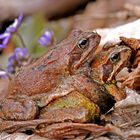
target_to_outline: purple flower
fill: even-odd
[[[10,73],[15,73],[15,70],[14,65],[12,65],[8,64],[7,68],[7,72]]]
[[[2,68],[1,67],[0,65],[0,79],[3,78],[10,78],[10,77],[6,71]]]
[[[19,67],[23,65],[23,62],[27,60],[29,56],[29,53],[27,48],[17,48],[13,51],[15,52],[8,58],[8,62],[7,71],[10,73],[14,73],[17,66],[18,67]]]
[[[0,70],[0,78],[7,78],[8,76],[7,72],[3,70]]]
[[[10,25],[6,30],[6,32],[12,33],[16,32],[19,26],[20,26],[23,19],[23,14],[20,14],[19,17],[14,20],[13,24]]]
[[[53,31],[45,31],[45,33],[39,38],[38,43],[42,45],[43,46],[47,47],[51,45],[52,45],[53,41],[53,35],[54,35]]]
[[[0,44],[0,49],[1,49],[5,48],[9,41],[11,37],[11,34],[6,32],[0,35],[0,40],[2,40],[2,44]]]
[[[26,48],[16,48],[14,52],[15,56],[16,61],[17,60],[21,60],[27,57],[28,55],[28,49]]]
[[[8,62],[12,65],[14,65],[15,61],[15,54],[13,54],[8,58]]]
[[[0,35],[0,39],[2,42],[2,44],[0,44],[0,49],[2,49],[6,47],[11,37],[12,33],[16,32],[22,21],[23,17],[22,13],[17,19],[15,19],[14,23],[8,27],[4,33]]]

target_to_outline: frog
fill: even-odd
[[[90,81],[90,75],[91,71],[89,65],[90,61],[93,59],[94,53],[98,46],[100,42],[100,37],[97,33],[91,32],[86,32],[79,30],[75,30],[63,41],[50,50],[49,52],[34,62],[28,65],[21,67],[17,72],[12,80],[10,81],[8,91],[5,98],[0,102],[1,111],[0,114],[0,118],[4,120],[15,120],[19,121],[30,120],[34,119],[39,113],[39,109],[49,104],[53,100],[66,95],[76,90],[80,92],[85,92],[86,89],[83,89],[77,82],[77,78],[81,78],[86,82]],[[96,94],[95,97],[99,99],[99,95]],[[90,93],[86,96],[91,96]]]
[[[92,122],[99,118],[101,112],[103,112],[107,109],[102,104],[102,108],[100,105],[101,100],[106,105],[113,97],[109,95],[106,96],[106,90],[91,78],[92,69],[90,68],[90,64],[93,58],[95,52],[100,42],[100,37],[97,33],[91,32],[85,32],[78,30],[72,32],[68,38],[60,43],[60,44],[42,57],[37,60],[29,65],[23,67],[16,73],[15,77],[11,81],[9,85],[9,91],[7,96],[4,100],[0,102],[1,107],[0,118],[2,119],[1,124],[0,131],[6,131],[11,133],[21,129],[23,127],[27,129],[34,126],[34,132],[35,132],[41,135],[42,125],[45,125],[45,127],[50,124],[54,124],[67,121],[70,121],[74,123],[81,123],[81,129],[83,123]],[[41,130],[36,128],[41,127]],[[58,116],[57,118],[53,116]],[[68,102],[68,104],[65,103]]]
[[[33,131],[38,134],[44,136],[52,138],[56,135],[63,136],[67,131],[71,131],[75,128],[78,134],[82,131],[90,132],[95,133],[96,129],[102,127],[102,133],[107,131],[105,127],[96,125],[94,124],[90,124],[91,129],[89,131],[88,126],[89,124],[84,123],[94,122],[99,118],[100,114],[105,112],[111,108],[115,102],[113,99],[112,95],[109,94],[104,86],[93,79],[92,75],[94,72],[90,67],[94,57],[94,55],[92,52],[90,60],[88,58],[85,62],[77,71],[73,71],[74,67],[67,74],[66,72],[64,76],[68,75],[68,79],[66,76],[64,82],[54,90],[53,94],[49,92],[47,93],[34,94],[34,90],[32,91],[33,95],[28,95],[28,98],[25,97],[26,101],[24,102],[28,102],[27,107],[32,100],[28,100],[30,96],[33,100],[35,105],[39,107],[38,112],[34,118],[28,119],[20,120],[22,119],[5,119],[1,124],[0,131],[4,131],[13,132],[22,128],[28,129],[32,127]],[[15,88],[12,84],[10,87],[14,88],[11,95],[15,95]],[[66,89],[66,84],[68,84],[70,88]],[[25,68],[21,68],[22,74],[24,69]],[[51,95],[51,98],[47,96],[46,94]],[[55,127],[59,122],[60,126]],[[71,85],[75,88],[71,90]],[[19,99],[24,103],[22,98]],[[7,99],[11,100],[11,96]],[[51,134],[49,130],[53,131]],[[34,66],[33,69],[37,69]],[[33,107],[29,108],[33,110]],[[66,121],[66,123],[63,127],[63,125]],[[18,73],[16,76],[19,77]],[[63,92],[67,92],[63,94]],[[8,102],[5,104],[9,104]],[[109,105],[107,105],[108,103],[109,101]],[[71,132],[71,136],[73,133]]]
[[[61,123],[59,122],[48,125],[42,124],[44,125],[39,125],[35,131],[39,135],[51,138],[60,137],[60,138],[65,137],[69,134],[70,135],[79,135],[80,131],[86,131],[89,133],[93,133],[95,134],[94,130],[99,128],[93,128],[94,124],[92,123],[98,122],[95,119],[99,118],[99,111],[95,105],[92,104],[94,103],[86,100],[89,100],[89,99],[82,95],[84,95],[85,94],[75,93],[71,93],[67,95],[52,102],[47,106],[42,109],[41,112],[40,119],[46,118],[47,117],[51,118],[51,112],[55,112],[59,116],[56,112],[64,109],[65,110],[65,114],[61,112],[61,116],[66,117],[67,111],[72,111],[73,115],[74,114],[76,110],[75,109],[83,106],[84,105],[88,106],[87,110],[91,108],[91,104],[93,105],[91,110],[89,112],[93,115],[88,115],[87,119],[86,121],[80,120],[79,122],[75,118],[69,122],[67,122],[67,125],[63,123],[63,120]],[[118,44],[112,46],[108,45],[103,46],[102,50],[98,52],[94,56],[94,58],[91,63],[91,68],[93,69],[92,74],[94,82],[94,89],[96,86],[96,93],[100,93],[101,89],[98,88],[101,87],[104,89],[106,96],[110,95],[115,96],[116,100],[121,100],[125,98],[126,94],[120,90],[117,86],[115,81],[116,81],[115,77],[118,72],[126,66],[129,61],[132,52],[130,48],[126,46],[118,45]],[[108,101],[104,103],[100,97],[99,104],[97,101],[96,103],[100,109],[100,114],[105,113],[104,111],[103,113],[103,108],[107,111],[112,107],[115,102],[112,102],[115,100],[105,100]],[[86,129],[90,123],[92,129],[88,130]],[[109,67],[110,69],[109,74],[106,68],[107,67]],[[102,132],[106,131],[103,127]],[[71,110],[74,106],[74,111]],[[81,118],[83,113],[80,113]],[[76,128],[78,127],[78,123],[81,127]],[[79,81],[82,82],[82,79],[81,81],[79,77]],[[111,70],[110,64],[112,66]],[[69,118],[70,116],[72,114],[69,114]],[[90,85],[90,81],[88,84]],[[86,103],[82,103],[84,102],[86,101]],[[78,122],[76,126],[75,122],[76,124]],[[90,118],[93,117],[92,119]]]
[[[126,45],[125,45],[120,42],[118,43],[113,44],[107,43],[99,50],[101,51],[98,51],[93,60],[91,66],[93,70],[93,79],[98,83],[104,86],[105,86],[106,90],[114,97],[116,101],[122,100],[122,99],[126,98],[126,94],[123,90],[119,88],[117,84],[117,80],[116,77],[119,72],[125,67],[129,65],[129,63],[132,53],[132,49]]]

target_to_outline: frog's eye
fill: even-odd
[[[119,61],[120,59],[120,54],[118,53],[114,53],[116,54],[112,54],[110,57],[110,61],[114,63]]]
[[[77,48],[84,49],[88,46],[89,42],[89,40],[85,38],[84,38],[80,40],[79,41],[77,46],[79,47]]]

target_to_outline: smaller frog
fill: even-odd
[[[129,64],[129,62],[132,52],[131,48],[127,47],[126,45],[122,45],[118,43],[119,44],[111,45],[105,44],[102,49],[102,50],[98,52],[95,56],[95,57],[92,62],[93,75],[93,79],[97,82],[106,87],[107,91],[112,95],[114,96],[116,100],[121,100],[125,98],[126,96],[126,94],[121,90],[117,87],[116,80],[116,76],[123,68]]]
[[[100,100],[96,100],[96,99],[93,95],[94,99],[92,103],[86,96],[83,96],[87,94],[76,92],[72,92],[69,94],[56,100],[55,100],[41,110],[39,118],[41,119],[45,119],[49,117],[49,118],[53,120],[55,118],[52,116],[62,116],[60,123],[58,118],[50,125],[46,124],[39,125],[35,130],[35,133],[44,136],[51,138],[59,137],[61,138],[67,136],[67,132],[69,132],[68,134],[74,135],[74,136],[82,130],[86,131],[89,133],[95,131],[96,128],[91,130],[87,130],[89,124],[90,125],[92,126],[91,122],[95,122],[96,120],[94,119],[99,118],[100,113],[103,113],[103,111],[107,111],[113,106],[114,102],[113,98],[110,97],[110,94],[114,96],[119,100],[123,98],[125,98],[125,94],[118,88],[115,82],[115,74],[119,72],[123,67],[125,67],[130,58],[131,54],[131,50],[129,47],[116,45],[114,46],[104,46],[101,52],[99,52],[95,55],[93,61],[91,62],[92,70],[93,68],[92,74],[93,78],[96,82],[93,82],[91,79],[88,83],[88,87],[101,96]],[[109,72],[105,69],[103,69],[107,67],[111,68]],[[79,82],[82,83],[82,79],[79,78]],[[82,109],[86,108],[87,113],[88,114]],[[75,129],[77,133],[72,133]],[[102,98],[106,98],[103,102]],[[63,122],[67,123],[65,126]],[[103,79],[102,78],[102,77],[107,77]],[[78,116],[78,113],[75,112],[80,112]],[[94,83],[94,88],[93,86],[92,88],[93,84]],[[78,121],[78,124],[74,124],[77,123]],[[111,64],[112,68],[110,66]],[[97,105],[94,104],[96,103]],[[89,123],[87,124],[84,123]]]

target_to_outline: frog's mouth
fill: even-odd
[[[88,50],[85,50],[85,51],[81,56],[80,60],[74,65],[74,69],[78,69],[79,67],[85,63],[89,63],[93,60],[94,56],[94,54],[100,42],[101,37],[98,35],[97,34],[95,40],[94,38],[95,42],[94,40],[93,43],[89,45],[89,46]],[[92,36],[92,35],[93,34],[89,35]]]

